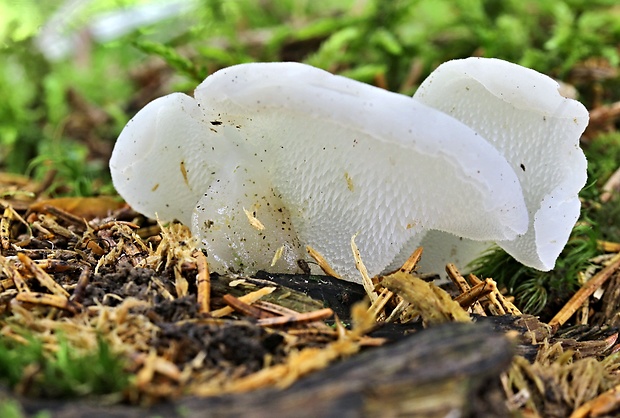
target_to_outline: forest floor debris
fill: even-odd
[[[0,221],[0,367],[5,377],[2,384],[18,396],[48,398],[90,396],[106,402],[149,405],[197,396],[211,396],[287,387],[318,370],[329,369],[336,362],[402,339],[405,333],[424,332],[420,322],[430,329],[443,322],[485,322],[505,331],[517,349],[511,365],[499,377],[503,391],[502,408],[529,416],[607,416],[620,408],[620,348],[617,331],[620,282],[617,255],[604,258],[594,279],[583,286],[587,293],[562,319],[546,324],[531,316],[522,314],[498,288],[493,280],[461,275],[452,265],[446,268],[455,286],[452,294],[411,274],[423,250],[416,251],[400,270],[380,278],[366,278],[365,291],[370,294],[371,306],[358,302],[361,286],[348,283],[338,306],[324,306],[325,301],[306,296],[303,284],[294,289],[295,277],[286,277],[288,287],[278,283],[274,275],[247,277],[211,273],[203,253],[196,246],[187,229],[179,224],[159,225],[106,198],[35,199],[37,186],[15,176],[2,176],[3,215]],[[69,387],[53,388],[64,372],[58,368],[52,373],[46,363],[75,361],[75,367],[65,366],[65,371],[79,372],[77,359],[97,353],[89,365],[90,380],[74,376]],[[39,346],[40,356],[8,374],[10,359],[18,358],[34,346]],[[305,287],[320,286],[327,293],[337,288],[327,278],[304,276]],[[588,300],[592,303],[576,325],[566,326],[571,315]],[[385,337],[388,324],[411,324]],[[125,383],[106,386],[106,378]],[[98,373],[95,361],[108,364]],[[363,273],[363,258],[356,261]]]

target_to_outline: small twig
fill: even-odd
[[[276,290],[276,287],[264,287],[252,292],[238,298],[241,301],[245,303],[250,304],[269,294]],[[225,316],[231,314],[234,310],[228,306],[211,312],[211,316],[216,318]]]
[[[178,261],[173,267],[173,272],[175,279],[174,284],[177,298],[181,298],[187,296],[189,292],[189,284],[187,280],[182,273],[182,268]]]
[[[18,270],[13,263],[9,261],[4,257],[0,255],[0,264],[4,273],[8,278],[6,283],[3,282],[3,288],[7,289],[10,287],[15,286],[19,292],[31,292],[26,281]]]
[[[460,273],[454,264],[450,263],[451,264],[447,264],[445,269],[448,276],[461,293],[469,292],[471,288],[465,279]]]
[[[373,292],[372,297],[370,294],[371,301],[374,296],[374,298],[368,310],[376,320],[390,322],[395,320],[405,310],[409,303],[401,299],[395,308],[387,319],[382,312],[389,301],[393,298],[395,294],[384,287],[379,294]],[[386,274],[387,277],[397,272],[409,274],[414,270],[422,255],[423,247],[418,247],[403,264],[400,268],[391,273]],[[352,246],[357,263],[359,257],[359,262],[364,271],[360,270],[363,275],[368,274],[359,255],[359,251],[352,240]]]
[[[16,220],[23,224],[26,228],[30,237],[33,235],[31,225],[17,212],[13,206],[8,206],[8,210],[9,209],[11,213],[10,218],[12,220]]]
[[[61,295],[53,295],[36,292],[19,292],[15,298],[18,302],[49,306],[65,310],[73,314],[78,314],[81,310],[81,305],[71,301],[67,298]]]
[[[450,263],[451,264],[446,265],[446,271],[449,277],[462,294],[467,294],[472,291],[471,287],[460,273],[454,264]],[[478,315],[487,316],[480,302],[476,300],[472,306],[472,311]],[[470,279],[475,286],[476,286],[482,283],[485,283],[485,287],[489,285],[486,282],[481,282],[475,275],[470,275]],[[489,287],[488,287],[489,291],[484,295],[488,295],[493,290]],[[461,306],[465,308],[461,302],[457,300]]]
[[[489,299],[490,305],[487,306],[493,315],[506,315],[506,311],[503,306],[500,302],[496,292],[492,291],[487,296],[488,301]],[[494,280],[492,286],[496,287]]]
[[[269,312],[268,312],[244,302],[230,294],[225,294],[222,298],[225,303],[229,306],[236,311],[248,316],[259,319],[266,318],[270,318],[276,316]]]
[[[0,221],[0,244],[3,251],[9,250],[10,246],[10,228],[12,217],[12,213],[10,207],[6,207],[3,215]]]
[[[37,260],[33,260],[35,264],[39,266],[39,267],[47,272],[49,271],[54,272],[64,272],[77,269],[75,268],[77,267],[73,264],[64,260],[52,259],[41,259]]]
[[[399,318],[404,311],[410,306],[409,302],[403,299],[401,299],[397,306],[396,306],[385,321],[385,322],[389,323],[393,322],[398,318]]]
[[[231,295],[228,294],[223,296],[224,302],[237,311],[251,317],[258,319],[257,323],[262,326],[273,326],[282,325],[299,324],[318,321],[326,319],[333,315],[333,311],[328,308],[306,313],[300,313],[293,311],[283,315],[278,315],[266,310],[250,305]]]
[[[60,208],[52,205],[46,204],[41,209],[41,211],[52,215],[76,227],[79,231],[83,231],[85,228],[85,219]]]
[[[497,283],[491,279],[485,279],[488,281],[492,282],[492,286],[493,290],[491,295],[488,296],[487,295],[488,299],[492,295],[494,295],[496,300],[501,306],[505,312],[509,314],[515,316],[519,316],[523,313],[509,300],[503,295],[497,287]],[[479,280],[475,275],[471,274],[468,276],[473,279],[474,278]]]
[[[615,253],[620,252],[620,243],[616,242],[605,241],[601,240],[597,240],[597,246],[601,249],[606,252],[610,252]]]
[[[380,320],[386,316],[381,314],[386,305],[391,299],[394,295],[394,293],[386,288],[382,288],[380,293],[375,301],[371,305],[369,308],[369,311],[375,318]]]
[[[577,313],[577,323],[583,325],[588,325],[590,307],[589,298],[586,298]],[[584,286],[587,281],[585,275],[582,271],[578,271],[578,278],[580,286]]]
[[[310,256],[314,259],[326,275],[331,276],[337,278],[341,278],[333,269],[321,254],[310,246],[306,246],[306,250]]]
[[[259,231],[263,231],[265,228],[264,224],[256,217],[256,212],[254,211],[250,211],[244,208],[243,209],[249,222],[252,227]]]
[[[573,296],[553,318],[549,323],[553,333],[557,331],[559,327],[563,325],[595,291],[599,288],[611,277],[613,273],[617,271],[620,266],[620,253],[617,253],[610,261],[608,265],[595,275],[576,292]]]
[[[371,279],[365,266],[363,262],[358,248],[355,242],[355,238],[357,234],[354,234],[351,239],[351,247],[355,261],[355,265],[362,277],[362,283],[365,290],[372,304],[376,301],[378,297],[375,291],[375,286]]]
[[[291,315],[299,314],[298,312],[286,307],[269,302],[258,300],[253,305],[257,307],[276,316]]]
[[[331,336],[335,332],[333,329],[323,322],[318,321],[314,324],[312,324],[302,330],[288,330],[287,333],[293,333],[296,335],[327,335]],[[254,303],[255,306],[265,311],[273,314],[276,316],[284,316],[299,315],[299,312],[295,311],[292,309],[270,302],[259,300]]]
[[[195,258],[198,272],[196,277],[197,287],[197,296],[199,307],[199,313],[208,313],[210,310],[210,295],[211,287],[210,274],[206,257],[202,251],[198,250],[193,253],[193,257]]]
[[[78,241],[79,237],[76,233],[61,225],[57,222],[50,216],[40,214],[38,218],[42,226],[47,230],[52,232],[53,234],[61,236],[69,240],[73,240]]]
[[[455,301],[459,303],[464,309],[468,309],[472,305],[476,303],[479,299],[489,294],[493,291],[492,286],[489,285],[488,279],[477,284],[469,290],[461,294],[455,298]]]
[[[70,300],[75,301],[73,302],[81,303],[83,299],[86,288],[90,282],[90,278],[92,270],[89,264],[83,264],[82,269],[72,296]]]
[[[405,262],[402,266],[401,265],[400,271],[405,273],[409,273],[414,270],[422,255],[423,251],[423,247],[418,247]]]
[[[301,324],[325,320],[333,315],[333,311],[329,308],[326,308],[315,311],[306,313],[299,313],[295,315],[290,315],[260,319],[256,322],[262,326],[273,326],[282,325]]]
[[[60,285],[53,280],[43,269],[33,262],[29,257],[22,253],[18,253],[18,257],[20,261],[26,269],[30,271],[40,283],[55,295],[62,296],[69,298],[69,293]]]

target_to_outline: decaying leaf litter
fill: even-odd
[[[132,375],[129,385],[113,398],[126,403],[151,404],[190,395],[205,396],[247,391],[271,386],[286,387],[307,374],[390,341],[368,335],[380,322],[406,322],[421,319],[426,327],[449,321],[471,321],[487,315],[518,315],[529,332],[509,337],[528,349],[516,356],[509,370],[500,376],[508,409],[533,416],[604,416],[619,407],[618,393],[620,384],[617,331],[620,290],[619,255],[610,253],[593,260],[599,267],[583,273],[592,276],[579,294],[548,325],[521,313],[497,288],[493,280],[461,275],[452,265],[446,268],[458,291],[452,297],[442,289],[410,274],[423,251],[419,248],[399,271],[378,279],[368,277],[352,238],[352,251],[362,275],[370,306],[355,305],[347,328],[323,303],[267,280],[209,273],[205,257],[196,247],[186,228],[179,224],[161,225],[140,217],[122,204],[103,198],[44,199],[36,197],[37,185],[20,177],[4,176],[0,235],[2,275],[0,299],[2,303],[1,338],[15,347],[32,343],[29,336],[42,340],[47,353],[55,353],[66,340],[73,350],[86,353],[97,348],[101,337],[123,361],[124,369]],[[37,372],[35,367],[13,388],[25,395],[37,394]],[[577,311],[577,326],[561,327]],[[597,292],[597,300],[587,296]]]

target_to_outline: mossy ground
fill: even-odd
[[[489,1],[449,0],[393,1],[370,0],[308,1],[198,0],[193,12],[151,24],[111,41],[97,41],[86,33],[97,14],[145,2],[105,0],[66,14],[62,31],[84,35],[72,55],[58,61],[48,61],[37,46],[41,28],[57,9],[34,1],[0,2],[0,91],[4,92],[0,107],[0,172],[27,173],[27,178],[3,176],[2,204],[25,216],[34,197],[114,195],[106,165],[114,140],[128,119],[149,100],[172,91],[189,91],[208,74],[224,66],[253,61],[297,60],[407,95],[442,61],[475,55],[501,58],[533,68],[569,84],[591,113],[591,123],[581,143],[589,162],[587,187],[581,193],[584,211],[554,272],[541,273],[525,268],[497,250],[480,261],[477,271],[481,277],[492,277],[514,297],[521,310],[539,315],[548,322],[587,278],[599,272],[606,256],[619,250],[613,244],[620,241],[620,212],[617,192],[604,200],[605,186],[620,162],[620,135],[617,131],[620,51],[620,10],[614,1],[598,0]],[[114,355],[119,351],[111,334],[91,332],[88,339],[43,327],[21,333],[45,320],[62,319],[53,326],[61,329],[71,305],[53,308],[35,304],[35,311],[21,307],[6,268],[2,275],[3,333],[13,337],[0,341],[0,359],[4,358],[5,383],[32,395],[69,396],[125,393],[139,375]],[[608,332],[618,326],[617,276],[605,283],[603,295],[588,299],[589,307],[568,324],[589,328],[574,341],[603,343],[583,364],[584,346],[541,347],[541,365],[515,363],[505,393],[533,382],[539,390],[542,382],[553,382],[575,395],[565,395],[562,405],[546,408],[545,391],[514,407],[522,411],[570,411],[616,384],[617,360]],[[114,289],[104,269],[121,268],[112,256],[87,291],[78,287],[81,269],[49,273],[72,292],[85,291],[83,297],[103,312],[109,305],[130,298],[158,300],[144,315],[175,323],[192,309],[192,298],[168,298],[179,290],[175,276],[159,277],[146,285]],[[9,243],[42,253],[52,250],[81,251],[79,258],[93,269],[118,241],[114,235],[94,236],[90,244],[72,236],[83,237],[80,222],[63,225],[66,237],[40,219],[27,219],[30,229],[35,223],[53,235],[52,239],[34,234],[27,247],[23,240],[29,229],[8,211],[4,215],[14,230]],[[160,351],[166,336],[192,332],[173,328],[152,330],[159,339],[145,339],[143,363],[149,361],[149,348]],[[257,330],[254,335],[273,362],[279,360],[283,347]],[[582,365],[589,382],[598,388],[580,391],[566,382],[580,382]],[[84,373],[84,364],[105,364],[105,373]],[[591,370],[604,369],[605,382],[593,381]],[[32,342],[15,358],[15,341]],[[183,343],[197,352],[208,349],[190,340]],[[605,329],[604,333],[588,337],[588,330]],[[141,274],[126,274],[140,284]],[[64,382],[46,389],[47,381]],[[48,292],[42,284],[34,291]],[[111,372],[117,385],[108,381]],[[530,376],[520,382],[518,374]],[[196,290],[188,284],[189,295]]]

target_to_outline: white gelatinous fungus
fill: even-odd
[[[560,96],[558,82],[533,70],[497,59],[470,58],[466,60],[445,62],[426,79],[415,94],[414,99],[454,117],[472,128],[490,142],[507,159],[520,181],[528,211],[529,225],[526,233],[513,240],[498,240],[497,244],[523,264],[545,271],[553,269],[555,262],[566,243],[580,212],[578,193],[586,182],[586,159],[579,145],[579,139],[588,122],[589,114],[580,102]],[[466,244],[461,240],[455,247],[466,252]],[[449,248],[437,241],[433,248]],[[473,243],[474,248],[480,248],[480,243]]]
[[[298,272],[298,260],[305,257],[305,244],[319,252],[343,278],[360,282],[349,246],[353,234],[370,275],[378,274],[391,264],[407,257],[410,250],[425,241],[442,245],[429,260],[426,269],[440,271],[444,262],[467,262],[490,242],[496,242],[522,263],[544,270],[552,268],[580,211],[577,193],[585,183],[585,158],[579,147],[579,137],[587,124],[588,113],[580,103],[559,96],[556,82],[534,71],[499,60],[472,58],[444,63],[428,79],[412,99],[298,63],[268,63],[236,65],[212,74],[196,89],[194,98],[176,92],[151,102],[128,123],[118,139],[110,163],[114,186],[130,205],[147,216],[186,223],[201,241],[213,270]]]

